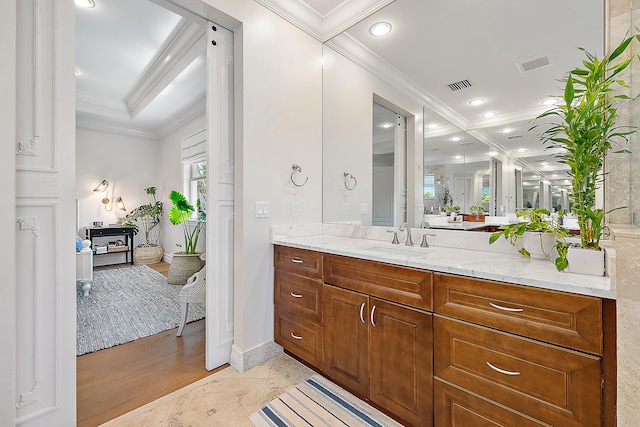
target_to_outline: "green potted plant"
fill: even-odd
[[[123,218],[118,220],[118,225],[129,225],[134,226],[136,234],[142,227],[143,233],[141,236],[142,240],[134,250],[134,264],[151,264],[159,262],[162,258],[163,254],[162,248],[158,245],[159,233],[159,226],[163,212],[163,206],[162,202],[156,199],[156,187],[149,187],[145,189],[146,194],[153,196],[153,202],[139,206],[131,211]]]
[[[203,254],[197,252],[197,246],[199,235],[206,220],[205,212],[201,208],[199,199],[197,202],[195,209],[180,192],[173,190],[169,196],[172,206],[168,213],[170,222],[175,225],[182,225],[184,240],[184,245],[180,244],[175,244],[183,250],[172,253],[172,261],[169,269],[168,278],[168,283],[173,284],[185,284],[187,279],[193,274],[202,268],[203,263],[200,257]],[[193,213],[196,213],[196,218],[192,219]]]
[[[522,220],[520,222],[504,225],[497,231],[490,235],[489,243],[492,244],[501,237],[505,238],[510,244],[517,248],[522,255],[534,258],[551,259],[553,249],[557,251],[557,256],[554,261],[557,270],[562,271],[567,268],[568,262],[566,257],[569,244],[565,240],[569,233],[567,229],[561,226],[559,219],[563,214],[562,210],[556,218],[551,216],[548,210],[540,208],[526,209],[516,213],[516,217]]]
[[[582,264],[592,267],[596,261],[599,266],[586,274],[604,275],[604,251],[601,251],[600,240],[605,229],[605,211],[596,204],[596,193],[603,181],[605,174],[603,166],[606,154],[616,145],[627,143],[629,136],[638,131],[637,127],[617,126],[617,110],[619,101],[631,99],[626,95],[614,93],[617,88],[628,87],[621,75],[638,55],[622,60],[617,59],[628,49],[634,39],[640,40],[640,36],[626,37],[612,52],[601,59],[583,49],[586,58],[583,62],[584,67],[571,70],[565,80],[563,103],[536,117],[539,119],[549,117],[558,120],[541,134],[542,140],[547,148],[559,148],[563,150],[554,156],[569,167],[568,173],[571,178],[571,195],[574,200],[572,211],[576,216],[580,232],[581,248],[591,251],[597,258]],[[576,273],[577,263],[570,262],[574,254],[569,255],[569,270]],[[629,152],[623,148],[615,152]]]
[[[484,214],[480,214],[484,211],[484,207],[481,205],[471,205],[469,209],[472,215],[469,216],[469,221],[478,222],[484,222]]]

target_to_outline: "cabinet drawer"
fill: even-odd
[[[434,340],[437,344],[434,351],[434,375],[440,378],[513,409],[552,425],[573,426],[599,426],[601,422],[601,364],[599,358],[481,327],[447,319],[437,316],[434,320]]]
[[[322,253],[301,249],[282,246],[275,246],[274,251],[274,267],[280,269],[295,273],[312,278],[322,279]]]
[[[432,310],[432,273],[427,271],[381,263],[377,262],[334,255],[324,255],[324,282],[330,284],[402,304],[426,310]]]
[[[441,314],[570,348],[602,356],[602,301],[598,298],[571,294],[560,292],[449,275],[434,274],[434,311]]]
[[[274,338],[275,342],[281,345],[287,350],[311,364],[319,368],[322,368],[322,327],[313,323],[304,320],[275,306],[274,317]]]
[[[536,421],[523,415],[509,410],[492,402],[473,395],[439,380],[434,380],[434,425],[441,427],[467,427],[471,426],[494,427],[510,427],[514,426],[523,427],[541,427],[548,426],[548,424]]]
[[[277,269],[275,269],[274,286],[274,299],[275,305],[308,321],[322,325],[322,281],[317,279],[312,279],[302,276]]]

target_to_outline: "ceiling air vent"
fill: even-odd
[[[520,72],[526,72],[553,64],[553,60],[552,56],[548,54],[548,55],[530,58],[516,63],[516,65]]]
[[[520,139],[524,137],[521,135],[514,135],[512,136],[507,136],[506,139],[511,140]]]
[[[460,81],[452,83],[447,85],[450,89],[452,91],[456,91],[467,88],[472,86],[470,82],[467,79]]]

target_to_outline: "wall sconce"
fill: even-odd
[[[104,205],[105,211],[111,212],[112,208],[112,203],[108,196],[107,189],[108,191],[109,183],[107,180],[103,180],[92,190],[95,192],[105,192],[104,196],[101,201]],[[123,211],[126,211],[126,209],[122,198],[118,196],[114,198],[114,200],[116,207]]]

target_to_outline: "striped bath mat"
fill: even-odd
[[[403,426],[333,383],[319,375],[315,375],[291,389],[259,410],[250,415],[250,419],[255,427],[268,427],[327,426],[364,426],[399,427]]]

